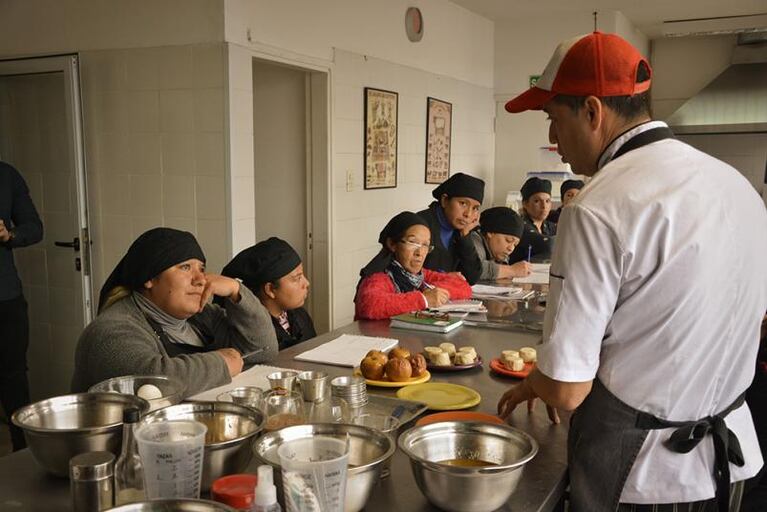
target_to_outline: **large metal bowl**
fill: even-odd
[[[142,414],[150,408],[147,402],[135,396],[112,393],[82,393],[56,397],[40,401],[23,407],[15,412],[12,417],[12,422],[24,431],[27,443],[35,459],[45,470],[59,477],[69,477],[69,461],[72,457],[81,453],[93,451],[109,451],[119,457],[122,440],[122,427],[123,409],[130,407],[138,407]]]
[[[224,504],[212,501],[204,500],[180,499],[162,499],[128,504],[109,509],[108,510],[112,512],[237,512],[236,510]]]
[[[152,422],[174,420],[194,420],[206,425],[207,429],[204,452],[202,482],[202,491],[208,491],[214,481],[224,475],[243,472],[247,467],[252,457],[250,441],[262,431],[265,421],[265,415],[259,410],[231,403],[221,402],[205,402],[201,401],[180,404],[163,408],[148,414],[143,421],[148,423]]]
[[[88,391],[91,392],[115,392],[124,394],[135,395],[140,387],[148,384],[157,387],[162,394],[162,398],[150,399],[146,399],[150,406],[150,411],[177,404],[181,402],[183,392],[185,387],[182,381],[178,378],[160,375],[130,375],[107,379],[92,386]]]
[[[356,425],[342,424],[310,424],[288,427],[266,434],[254,442],[253,450],[260,463],[269,464],[275,468],[274,479],[282,502],[281,466],[277,450],[283,442],[312,437],[317,435],[333,437],[346,441],[348,434],[349,442],[349,454],[345,502],[345,512],[357,512],[363,509],[369,498],[385,464],[393,455],[396,447],[392,438],[371,428]]]
[[[442,509],[453,512],[488,512],[496,510],[506,502],[515,490],[521,477],[524,465],[534,457],[538,450],[538,444],[529,434],[510,426],[473,422],[440,422],[412,428],[400,435],[398,442],[400,449],[410,458],[412,470],[419,489],[431,503]],[[494,465],[484,467],[472,467],[448,465],[440,462],[457,459],[462,460],[467,459],[485,461]]]

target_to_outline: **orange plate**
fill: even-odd
[[[536,365],[533,363],[525,363],[525,369],[521,371],[512,371],[505,367],[499,358],[496,358],[491,361],[490,365],[490,369],[499,375],[517,378],[526,378]]]
[[[448,411],[429,415],[419,419],[416,423],[417,426],[425,425],[438,422],[449,421],[467,421],[480,422],[494,424],[505,424],[504,420],[496,416],[488,414],[470,411]]]

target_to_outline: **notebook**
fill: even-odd
[[[487,311],[481,300],[458,300],[456,301],[450,301],[443,305],[430,308],[430,311],[445,312],[466,312],[470,313]]]
[[[385,352],[398,345],[399,341],[397,339],[344,334],[337,338],[295,356],[295,360],[311,362],[348,367],[358,366],[360,362],[370,350],[379,350]]]
[[[479,284],[472,285],[472,294],[475,298],[520,300],[527,298],[534,293],[530,290],[524,290],[520,287],[508,286],[499,286]]]
[[[459,327],[463,324],[463,320],[459,318],[450,317],[446,319],[442,315],[436,316],[426,316],[422,313],[418,315],[412,314],[403,314],[392,317],[390,327],[395,328],[409,329],[427,331],[442,333],[447,333]]]

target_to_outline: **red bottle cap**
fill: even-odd
[[[223,503],[239,510],[250,510],[254,500],[254,492],[257,481],[257,476],[250,474],[235,474],[220,478],[214,481],[211,488],[211,495],[212,499],[218,502]]]

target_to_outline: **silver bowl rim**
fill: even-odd
[[[122,417],[119,421],[95,427],[59,428],[49,428],[32,426],[22,422],[18,419],[33,409],[45,406],[44,404],[56,401],[66,401],[69,403],[79,403],[81,398],[85,398],[89,401],[97,401],[98,398],[105,398],[109,401],[120,400],[137,402],[134,405],[139,408],[139,413],[143,416],[150,409],[150,404],[145,400],[135,395],[131,395],[109,392],[104,392],[94,393],[86,392],[56,396],[38,401],[24,406],[16,411],[11,418],[12,423],[23,430],[40,434],[88,433],[89,434],[96,434],[108,431],[120,426],[123,424]],[[127,397],[118,400],[117,397]]]
[[[121,505],[108,509],[111,511],[118,511],[132,510],[136,507],[140,507],[146,505],[155,505],[168,506],[190,504],[215,505],[217,509],[227,512],[235,512],[237,510],[225,504],[211,500],[184,498],[166,498],[164,499],[155,499]]]
[[[504,472],[522,467],[536,456],[539,449],[537,441],[528,433],[518,428],[505,424],[491,424],[483,422],[455,421],[445,421],[412,427],[401,434],[397,441],[399,449],[411,460],[436,471],[460,474],[492,474]],[[471,467],[449,466],[432,461],[416,455],[407,447],[407,441],[423,432],[429,430],[449,432],[478,433],[490,433],[494,430],[507,433],[511,432],[524,438],[530,443],[531,447],[528,453],[512,463],[499,465],[480,467]]]
[[[235,412],[242,416],[246,416],[254,420],[257,426],[253,431],[245,435],[232,439],[215,443],[206,443],[204,448],[216,450],[239,444],[261,433],[266,422],[266,416],[260,409],[256,409],[231,402],[195,400],[189,400],[182,403],[173,405],[152,411],[146,414],[142,419],[142,423],[157,422],[161,421],[172,420],[172,418],[162,418],[163,415],[167,415],[171,410],[186,409],[191,408],[193,413],[196,410],[206,412]]]
[[[392,457],[398,445],[392,437],[369,427],[345,423],[312,423],[287,427],[263,434],[259,439],[255,440],[252,445],[252,452],[259,462],[271,465],[277,468],[282,468],[279,464],[276,465],[265,459],[257,449],[258,446],[267,439],[275,437],[281,432],[289,430],[295,430],[297,431],[309,429],[308,437],[314,434],[319,435],[328,435],[327,431],[314,432],[317,427],[333,427],[326,430],[341,427],[345,429],[367,431],[368,434],[372,433],[374,438],[385,438],[389,444],[389,446],[385,453],[366,464],[348,468],[347,473],[352,474],[363,473],[372,467]],[[304,436],[295,438],[298,439],[303,438]]]
[[[93,389],[112,382],[117,382],[124,379],[154,379],[166,381],[178,387],[177,391],[169,395],[165,395],[159,398],[151,400],[159,400],[171,398],[177,396],[181,400],[186,387],[180,379],[175,377],[164,375],[134,374],[126,375],[109,378],[101,381],[89,387],[88,392],[100,392]],[[118,393],[121,394],[128,394],[126,393]]]

